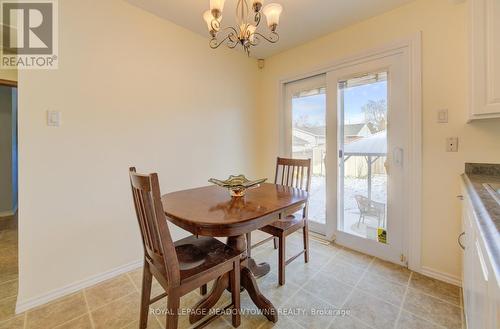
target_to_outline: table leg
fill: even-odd
[[[256,278],[259,278],[269,273],[270,271],[270,265],[266,263],[263,263],[257,264],[251,255],[251,233],[247,233],[246,236],[246,241],[247,247],[246,245],[248,260],[248,266],[251,271]]]
[[[257,265],[252,258],[247,258],[246,249],[247,247],[245,235],[241,235],[234,237],[228,237],[227,244],[239,251],[243,251],[243,256],[242,260],[248,260],[248,267],[242,264],[241,271],[241,284],[248,292],[250,297],[256,306],[261,310],[263,314],[270,321],[277,322],[277,313],[275,307],[267,298],[263,296],[259,289],[255,279],[254,273],[259,273],[255,275],[266,275],[270,270],[269,264],[264,263]],[[207,295],[194,307],[195,311],[189,317],[190,323],[194,323],[202,319],[217,302],[220,298],[224,290],[229,289],[229,276],[226,274],[217,279],[208,295]]]
[[[264,296],[262,294],[259,289],[254,276],[249,268],[243,267],[241,271],[241,283],[244,288],[248,291],[250,297],[256,306],[261,310],[263,315],[270,321],[276,323],[278,319],[276,310],[273,304]]]
[[[227,273],[215,280],[215,282],[209,294],[204,297],[194,308],[195,311],[190,314],[189,319],[191,324],[195,323],[203,318],[208,315],[211,308],[217,303],[220,298],[222,294],[229,286],[229,274]]]
[[[252,273],[256,278],[259,278],[269,273],[270,271],[270,265],[267,263],[261,263],[257,264],[253,258],[249,258],[248,261],[248,266]]]

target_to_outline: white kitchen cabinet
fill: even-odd
[[[496,277],[478,226],[478,221],[471,202],[471,199],[464,186],[463,191],[463,223],[464,235],[461,240],[465,248],[463,262],[463,287],[464,309],[467,327],[469,329],[496,329],[500,328],[500,323],[499,319],[500,315],[500,287]]]
[[[469,120],[497,118],[500,118],[500,0],[469,0],[470,19],[469,24],[469,37],[470,79]]]

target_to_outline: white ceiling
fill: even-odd
[[[414,0],[268,0],[263,3],[278,2],[284,7],[278,30],[281,40],[276,44],[270,44],[263,42],[251,50],[253,58],[265,58],[354,23],[390,10]],[[130,3],[163,18],[173,22],[194,32],[207,37],[207,48],[209,38],[206,25],[202,18],[202,14],[209,8],[209,0],[126,0]],[[237,0],[226,0],[222,19],[223,26],[234,25],[234,14]],[[264,20],[259,28],[260,32],[266,31],[267,27]],[[248,0],[251,7],[252,0]]]

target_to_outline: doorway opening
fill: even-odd
[[[283,94],[281,149],[282,155],[298,158],[311,158],[315,164],[309,204],[310,229],[339,244],[376,257],[414,269],[420,268],[421,140],[421,110],[420,35],[416,37],[364,55],[342,60],[312,76],[302,75],[296,78],[282,81]]]
[[[18,188],[18,170],[17,115],[17,82],[6,80],[0,80],[0,267],[2,270],[0,272],[0,304],[14,307],[16,300],[18,288],[18,222],[17,218]]]

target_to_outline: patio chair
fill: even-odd
[[[365,222],[365,216],[376,217],[378,220],[378,227],[381,227],[381,221],[385,227],[385,212],[386,204],[382,203],[371,200],[365,196],[359,195],[354,196],[358,206],[360,214],[357,226],[359,227],[361,221]]]

